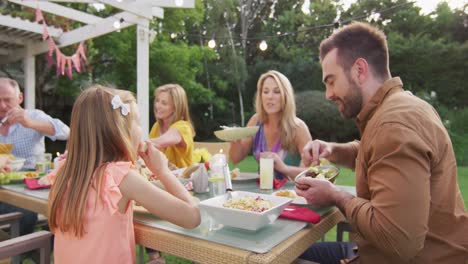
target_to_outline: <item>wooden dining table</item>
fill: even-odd
[[[307,225],[273,247],[265,253],[257,253],[253,251],[226,244],[218,243],[210,240],[210,235],[201,238],[181,230],[172,229],[173,231],[164,228],[164,225],[150,224],[141,220],[138,214],[134,214],[134,225],[136,244],[154,249],[199,263],[291,263],[296,259],[310,246],[318,240],[338,223],[344,220],[343,216],[337,208],[333,207],[323,213],[320,223]],[[20,185],[13,187],[13,185],[8,185],[0,187],[0,201],[4,202],[42,214],[47,215],[47,204],[48,190],[28,190],[24,187]]]

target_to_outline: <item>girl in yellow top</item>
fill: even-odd
[[[192,163],[192,154],[194,146],[193,138],[195,134],[189,113],[188,103],[186,94],[183,88],[177,84],[166,84],[155,89],[154,112],[156,118],[156,122],[153,126],[150,132],[149,137],[152,143],[165,154],[169,161],[179,168],[190,166]]]

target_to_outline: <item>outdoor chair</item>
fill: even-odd
[[[348,223],[350,222],[344,221],[342,221],[337,224],[337,231],[336,229],[337,236],[336,241],[341,242],[343,241],[343,233],[345,232],[349,232],[350,237],[353,231],[352,226]],[[351,240],[350,238],[349,240]]]
[[[52,233],[45,231],[41,231],[21,236],[19,236],[19,220],[22,216],[23,213],[17,212],[0,215],[0,225],[10,224],[10,238],[0,242],[0,260],[11,257],[13,257],[11,263],[16,264],[20,264],[20,256],[18,255],[34,250],[39,250],[40,256],[40,264],[49,264],[50,262],[51,243]]]
[[[221,148],[223,150],[223,154],[227,155],[226,156],[226,159],[229,160],[229,156],[230,144],[229,142],[194,142],[194,148],[205,148],[213,155],[219,153]]]

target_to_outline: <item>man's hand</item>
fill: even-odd
[[[333,151],[332,144],[324,141],[318,140],[312,140],[314,141],[310,141],[304,146],[302,154],[302,160],[306,166],[310,166],[311,163],[315,165],[319,164],[319,159],[321,158],[325,158],[329,159],[329,157],[332,153]]]
[[[335,205],[335,199],[334,201],[335,194],[338,190],[332,183],[327,180],[318,179],[314,179],[310,177],[303,177],[296,180],[296,186],[295,190],[298,195],[304,197],[307,201],[307,203],[314,206],[323,207],[331,206]]]
[[[31,127],[31,120],[24,109],[20,107],[10,109],[7,115],[9,116],[8,120],[7,121],[8,124],[20,123],[23,126],[29,128]]]
[[[346,203],[350,200],[354,198],[354,196],[340,189],[327,180],[316,179],[309,177],[303,177],[296,180],[296,186],[295,190],[298,195],[304,197],[307,201],[308,204],[319,207],[336,206],[340,209],[343,214],[346,215],[345,208]]]

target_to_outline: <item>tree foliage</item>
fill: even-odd
[[[325,99],[325,93],[321,91],[304,91],[296,94],[297,116],[303,120],[308,126],[313,138],[316,138],[328,141],[339,141],[339,142],[351,140],[359,138],[359,134],[354,122],[350,120],[343,120],[336,106],[332,103],[323,99]]]

